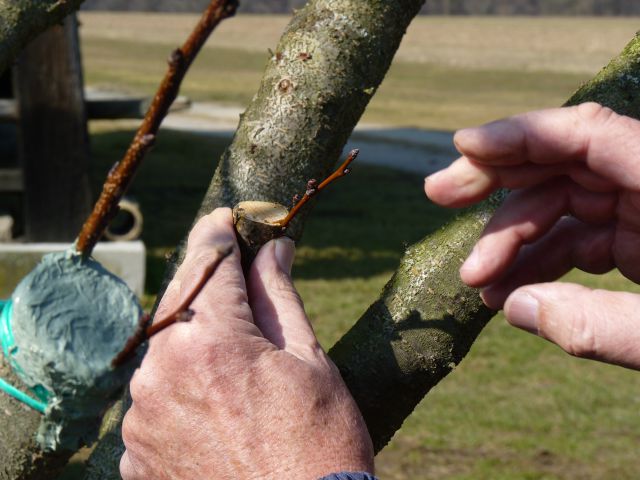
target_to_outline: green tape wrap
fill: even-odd
[[[11,324],[11,320],[13,309],[12,301],[8,301],[0,300],[0,342],[4,356],[14,371],[19,374],[22,370],[13,356],[18,349],[15,344]],[[41,384],[30,389],[36,395],[37,399],[35,399],[6,382],[4,379],[0,378],[0,390],[41,413],[45,413],[48,401],[49,393]]]

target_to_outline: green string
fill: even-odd
[[[18,374],[23,372],[21,368],[13,356],[19,349],[15,344],[11,324],[11,320],[13,308],[11,300],[4,301],[0,299],[0,341],[5,359],[8,360],[13,370]],[[4,379],[0,378],[0,390],[41,413],[45,413],[49,396],[49,392],[41,385],[37,385],[31,389],[38,399],[35,399],[6,382]]]

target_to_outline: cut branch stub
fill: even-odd
[[[260,248],[271,240],[283,236],[284,230],[282,223],[289,213],[288,209],[282,205],[277,203],[258,201],[244,201],[236,205],[233,209],[233,219],[241,251],[242,264],[244,273],[247,274]]]

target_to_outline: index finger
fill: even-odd
[[[629,117],[618,115],[612,110],[595,103],[587,103],[572,107],[542,110],[527,113],[490,123],[481,127],[461,130],[454,137],[454,142],[462,154],[483,165],[500,166],[514,166],[528,163],[544,165],[573,162],[585,162],[590,169],[606,178],[619,182],[622,187],[637,189],[640,185],[640,172],[632,172],[637,169],[637,157],[640,152],[638,137],[640,133],[640,122]],[[630,182],[629,173],[634,178]]]
[[[616,113],[595,103],[588,103],[573,107],[537,111],[515,116],[479,127],[459,131],[453,139],[463,158],[448,168],[428,178],[427,194],[438,203],[457,206],[483,198],[499,187],[522,188],[541,183],[554,176],[569,175],[576,183],[595,191],[605,191],[620,187],[640,191],[640,172],[636,160],[640,154],[640,122]]]

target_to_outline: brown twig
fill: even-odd
[[[307,185],[307,189],[304,195],[300,198],[296,195],[294,198],[294,205],[287,216],[277,224],[285,230],[304,205],[315,195],[326,188],[332,182],[350,173],[349,165],[356,159],[359,153],[359,149],[354,149],[349,154],[347,158],[337,170],[322,182],[318,185],[314,179],[308,181]]]
[[[141,317],[137,330],[127,341],[123,349],[114,358],[111,364],[113,368],[120,366],[132,357],[140,346],[151,337],[177,322],[185,322],[191,320],[195,312],[189,308],[192,303],[215,272],[220,263],[233,252],[233,245],[230,244],[216,250],[216,256],[208,263],[199,280],[182,302],[172,313],[150,325],[150,317],[147,313]]]
[[[122,160],[115,165],[109,173],[100,196],[91,214],[83,226],[76,242],[76,249],[85,258],[89,256],[117,210],[118,203],[130,184],[139,166],[154,142],[159,128],[171,105],[177,96],[182,81],[188,69],[211,33],[221,21],[234,15],[238,5],[238,0],[212,0],[199,22],[183,46],[173,51],[168,61],[169,68],[128,150]]]

